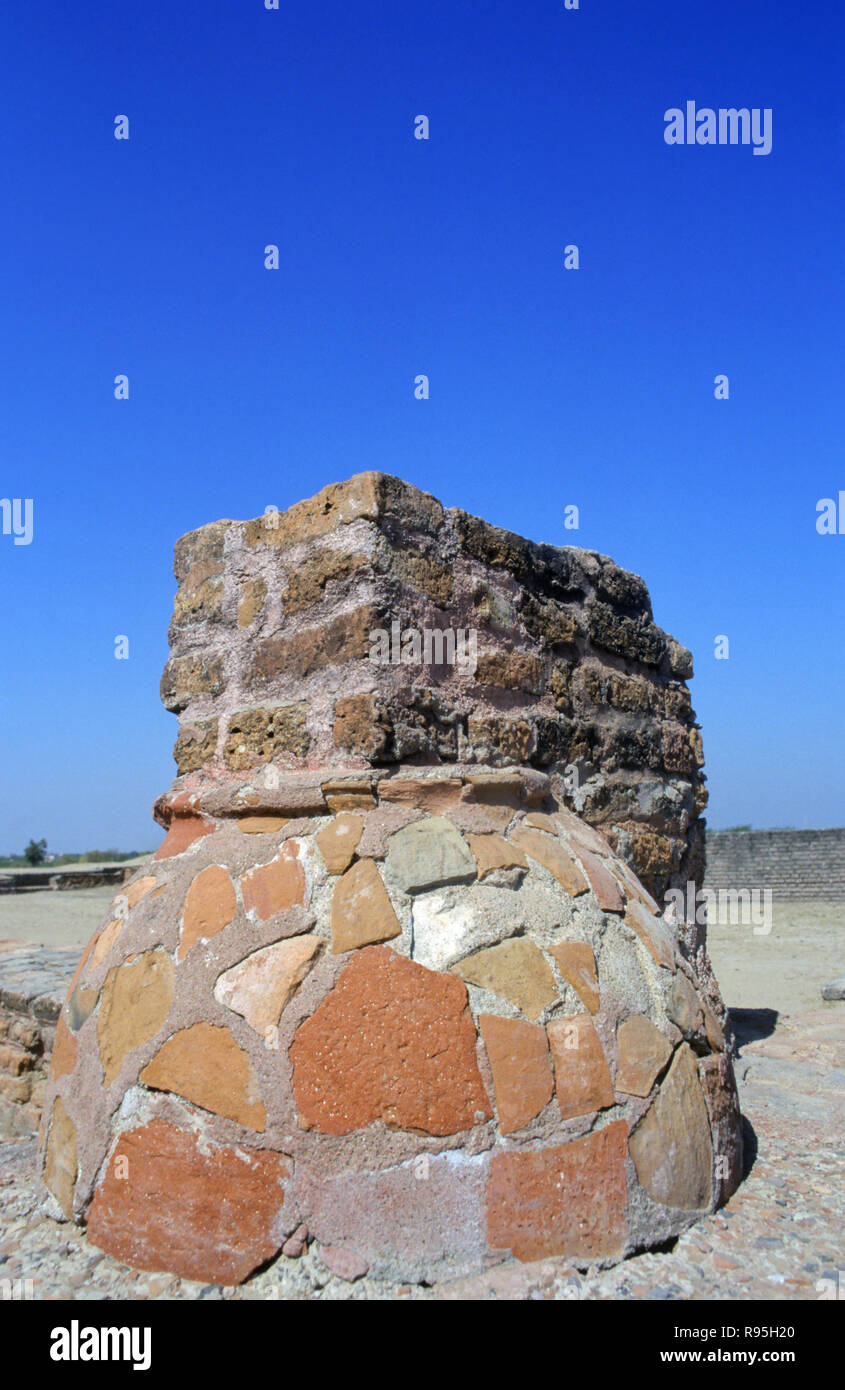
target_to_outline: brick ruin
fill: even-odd
[[[152,862],[131,881],[85,952],[59,1019],[41,1137],[42,1169],[57,1215],[86,1222],[91,1241],[137,1267],[232,1285],[272,1258],[295,1258],[309,1240],[338,1275],[432,1282],[515,1260],[561,1255],[577,1264],[606,1263],[665,1240],[726,1199],[741,1177],[740,1125],[721,1000],[696,928],[664,918],[658,905],[666,888],[702,881],[702,746],[686,686],[691,655],[654,624],[644,583],[595,552],[533,544],[440,503],[397,479],[368,472],[281,513],[205,526],[176,544],[177,595],[161,696],[180,717],[176,780],[154,809],[168,833]],[[457,661],[436,645],[458,632]]]
[[[371,473],[327,489],[283,514],[271,512],[249,523],[221,521],[184,536],[177,544],[175,570],[179,585],[170,632],[172,651],[162,682],[163,704],[181,717],[175,756],[183,788],[222,784],[271,762],[278,768],[360,770],[436,765],[460,772],[520,765],[550,774],[555,793],[606,837],[660,900],[667,887],[702,881],[704,833],[700,815],[706,804],[701,737],[685,682],[692,674],[691,653],[655,625],[644,581],[596,552],[532,543],[453,508],[392,477]],[[479,650],[474,681],[459,666],[373,665],[370,631],[390,631],[397,622],[403,631],[476,631]]]

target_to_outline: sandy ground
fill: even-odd
[[[727,1006],[733,1009],[772,1009],[783,1015],[794,1015],[821,1007],[820,989],[824,983],[845,974],[845,902],[779,902],[773,905],[771,933],[756,936],[752,926],[710,924],[708,942],[713,965]],[[101,925],[115,893],[114,887],[60,891],[49,890],[0,895],[0,944],[10,941],[82,951],[95,930]]]
[[[11,941],[43,946],[82,950],[104,918],[108,907],[117,893],[114,885],[100,888],[63,890],[34,890],[0,895],[0,943]]]
[[[845,902],[796,901],[773,903],[772,928],[770,935],[754,935],[752,926],[711,924],[708,929],[708,947],[711,959],[726,1005],[731,1009],[775,1009],[779,1014],[792,1016],[822,1007],[844,1009],[844,1004],[822,1004],[820,993],[822,985],[845,974]]]

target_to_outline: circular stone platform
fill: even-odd
[[[44,1180],[65,1217],[86,1222],[90,1241],[131,1265],[224,1285],[236,1284],[281,1251],[297,1253],[307,1232],[336,1270],[426,1283],[473,1272],[501,1261],[563,1255],[578,1266],[605,1264],[664,1241],[728,1198],[740,1178],[740,1114],[722,1027],[724,1011],[712,978],[699,981],[647,890],[601,836],[559,803],[537,771],[438,770],[435,774],[274,777],[268,791],[241,784],[171,794],[158,804],[169,833],[154,860],[128,884],[84,954],[59,1019],[41,1137]]]

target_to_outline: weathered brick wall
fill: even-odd
[[[845,900],[845,828],[707,833],[707,889],[771,889],[774,898],[793,899]]]
[[[365,472],[279,514],[246,522],[218,521],[181,538],[174,568],[179,585],[170,632],[172,652],[161,683],[164,705],[181,717],[175,752],[181,788],[263,780],[268,762],[281,770],[395,768],[434,763],[458,771],[526,765],[549,773],[559,797],[603,832],[659,898],[667,887],[701,881],[704,861],[702,811],[706,803],[701,738],[685,681],[693,674],[690,653],[654,624],[646,584],[597,552],[535,544],[441,503],[395,478]],[[370,633],[398,629],[476,631],[479,655],[474,675],[456,665],[374,664]]]

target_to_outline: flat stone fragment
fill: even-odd
[[[621,875],[629,891],[629,895],[639,899],[653,914],[660,915],[660,907],[649,891],[645,887],[629,865],[624,860],[617,858],[615,862],[615,868]]]
[[[105,958],[116,943],[125,925],[125,918],[116,918],[107,924],[95,942],[91,956],[92,964],[97,965]]]
[[[561,807],[552,817],[558,828],[564,832],[576,848],[581,848],[601,856],[610,857],[613,852],[609,844],[597,830],[586,822],[581,820],[567,808]]]
[[[215,832],[217,827],[215,823],[201,816],[176,816],[171,820],[166,837],[153,856],[153,860],[161,860],[174,857],[183,853],[193,845],[197,840]]]
[[[380,802],[389,802],[401,804],[424,810],[434,815],[440,815],[447,809],[456,805],[461,798],[463,787],[461,778],[433,778],[427,779],[394,778],[381,780],[376,788]]]
[[[298,1029],[289,1053],[293,1068],[292,1084],[302,1126],[326,1133],[346,1134],[378,1121],[391,1127],[439,1135],[458,1133],[492,1116],[476,1060],[476,1033],[463,984],[451,976],[433,972],[396,954],[388,947],[369,946],[354,955],[334,987],[311,1016]]]
[[[555,959],[564,977],[578,995],[582,1002],[591,1014],[596,1014],[600,1001],[596,964],[593,949],[588,943],[576,942],[565,942],[550,947],[549,952]]]
[[[657,964],[674,972],[676,968],[674,944],[671,931],[661,918],[652,914],[640,901],[629,901],[624,919],[624,924],[635,931]]]
[[[539,947],[529,938],[517,937],[480,951],[453,965],[452,970],[464,979],[506,999],[513,1004],[530,1020],[538,1018],[543,1011],[559,997],[552,970]]]
[[[64,1017],[60,1016],[57,1022],[51,1058],[50,1075],[54,1080],[73,1072],[76,1063],[78,1047],[77,1039],[68,1029]]]
[[[255,1031],[266,1038],[279,1021],[282,1011],[307,973],[322,942],[318,936],[306,935],[291,938],[258,950],[219,976],[214,989],[214,996],[219,1002],[244,1017]]]
[[[376,801],[370,781],[362,781],[356,782],[326,782],[322,784],[322,789],[328,809],[333,812],[361,810],[365,811],[375,809]]]
[[[266,1125],[266,1112],[249,1055],[240,1047],[227,1029],[204,1023],[198,1023],[176,1033],[164,1043],[150,1063],[141,1071],[140,1080],[147,1086],[182,1096],[201,1108],[239,1123],[257,1132],[263,1132]]]
[[[742,1122],[734,1074],[730,1057],[723,1053],[702,1058],[698,1067],[709,1116],[715,1156],[714,1171],[714,1183],[717,1206],[726,1203],[740,1185],[743,1173],[743,1145]]]
[[[672,1047],[668,1039],[644,1015],[635,1015],[625,1020],[617,1029],[617,1063],[616,1086],[617,1091],[642,1097],[648,1096],[656,1078],[668,1063],[672,1053]]]
[[[615,1099],[609,1067],[596,1029],[588,1014],[578,1014],[568,1018],[556,1020],[550,1023],[547,1030],[555,1068],[555,1087],[562,1118],[567,1119],[595,1112],[613,1106]]]
[[[320,1255],[324,1263],[334,1275],[346,1282],[352,1283],[368,1274],[369,1264],[356,1252],[335,1246],[321,1246]]]
[[[834,1001],[845,999],[845,975],[829,982],[822,987],[821,995],[823,1000]]]
[[[486,1257],[485,1190],[489,1169],[488,1153],[469,1155],[461,1148],[441,1154],[418,1153],[409,1161],[383,1170],[357,1171],[348,1167],[334,1174],[317,1165],[298,1165],[292,1203],[307,1225],[310,1238],[352,1250],[369,1264],[371,1276],[392,1280],[428,1280],[452,1277],[478,1268]]]
[[[685,1037],[690,1038],[701,1034],[704,1027],[704,1013],[701,998],[682,972],[677,972],[673,981],[667,1004],[667,1015],[678,1026]]]
[[[538,812],[532,812],[524,816],[520,823],[528,827],[543,831],[556,837],[557,835],[557,827],[552,816]]]
[[[122,1133],[88,1212],[87,1240],[120,1261],[142,1270],[169,1270],[182,1278],[229,1287],[238,1284],[277,1253],[284,1237],[280,1226],[285,1182],[292,1168],[284,1154],[222,1146],[157,1118],[147,1125]]]
[[[489,874],[499,868],[511,868],[515,867],[528,868],[528,861],[524,853],[517,847],[509,843],[502,835],[494,834],[467,834],[466,838],[476,860],[479,880],[483,880]]]
[[[352,862],[364,828],[364,816],[342,813],[334,818],[332,822],[315,836],[316,843],[325,861],[330,874],[342,874]]]
[[[283,844],[277,855],[270,863],[261,866],[244,875],[241,879],[241,890],[245,911],[249,913],[254,911],[259,921],[267,921],[277,913],[305,902],[306,884],[304,870],[298,856],[298,846],[293,840]]]
[[[492,1156],[487,1194],[488,1241],[492,1248],[510,1250],[520,1261],[533,1261],[560,1255],[581,1263],[622,1257],[628,1237],[625,1216],[627,1189],[625,1169],[627,1124],[619,1119],[585,1137],[534,1152],[512,1151]]]
[[[476,878],[476,862],[466,842],[451,822],[444,817],[429,817],[399,830],[390,837],[387,859],[388,870],[406,893],[422,892],[445,884],[470,882]]]
[[[574,897],[588,891],[589,885],[580,868],[564,846],[557,840],[538,830],[519,825],[511,832],[511,839],[534,859],[551,872],[568,894]]]
[[[156,885],[157,879],[153,876],[145,876],[126,886],[123,895],[126,899],[129,909],[134,908]]]
[[[78,1170],[76,1136],[75,1127],[60,1097],[53,1102],[51,1122],[44,1171],[44,1182],[58,1202],[68,1220],[73,1218],[73,1199]]]
[[[286,816],[279,816],[255,814],[239,818],[237,824],[240,831],[245,834],[268,834],[279,833],[288,823],[290,818]]]
[[[630,1151],[641,1185],[654,1200],[672,1208],[685,1211],[707,1210],[712,1202],[713,1152],[707,1108],[694,1055],[688,1045],[682,1043],[650,1109],[631,1136]]]
[[[508,1134],[519,1130],[539,1115],[552,1098],[554,1086],[547,1039],[544,1028],[524,1021],[483,1014],[479,1017],[479,1025],[493,1076],[500,1133]]]
[[[236,896],[233,883],[226,869],[218,865],[211,865],[200,872],[192,882],[188,890],[182,915],[177,960],[181,960],[198,941],[211,939],[233,921],[237,910]]]
[[[624,912],[626,902],[618,881],[599,857],[584,849],[579,849],[579,856],[581,863],[600,906],[605,911]]]
[[[370,944],[391,939],[401,934],[401,928],[375,862],[371,859],[363,859],[354,864],[338,881],[334,890],[331,907],[331,922],[334,953],[342,953]]]
[[[103,988],[97,1024],[97,1035],[105,1085],[110,1085],[120,1073],[125,1057],[157,1033],[165,1021],[173,998],[174,984],[174,965],[169,955],[162,950],[153,950],[109,971]]]

